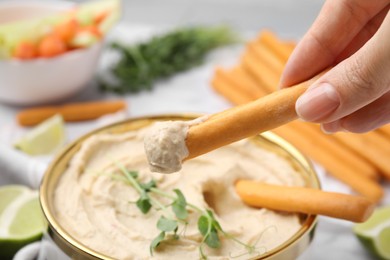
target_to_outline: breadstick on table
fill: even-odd
[[[253,87],[257,88],[257,92],[255,97],[258,98],[264,96],[268,94],[256,81],[243,67],[241,64],[236,67],[232,69],[231,73],[231,77],[233,80],[233,82],[238,81],[242,83],[240,84],[247,84],[252,86]]]
[[[262,207],[274,210],[278,210],[290,212],[296,212],[317,215],[323,215],[335,218],[343,219],[355,222],[363,222],[369,218],[374,211],[375,205],[368,199],[363,197],[331,192],[327,192],[312,188],[298,187],[291,187],[267,184],[248,180],[239,180],[235,185],[236,191],[245,204],[256,207]]]
[[[242,66],[256,79],[258,84],[263,86],[266,90],[269,93],[273,92],[278,84],[279,82],[279,78],[274,75],[275,73],[264,63],[258,60],[254,54],[250,52],[248,52],[243,55],[242,60]]]
[[[270,70],[279,77],[284,67],[284,62],[281,61],[268,47],[260,42],[251,42],[253,43],[249,43],[247,48],[257,57],[263,60],[269,66]]]
[[[60,106],[49,106],[33,108],[27,109],[22,111],[17,115],[17,119],[20,125],[25,126],[32,126],[38,124],[48,118],[57,114],[61,114],[65,121],[77,121],[90,120],[95,119],[103,115],[116,112],[122,110],[126,108],[126,101],[117,100],[115,101],[98,101],[94,102],[74,103],[66,105]]]
[[[318,147],[321,151],[320,155],[327,154],[331,154],[338,158],[345,164],[350,168],[356,172],[356,174],[360,174],[373,180],[378,181],[380,177],[379,170],[370,163],[363,157],[348,148],[343,144],[339,142],[334,138],[330,135],[326,135],[321,131],[319,126],[312,124],[296,121],[289,124],[293,128],[302,133],[302,139],[305,139],[312,144],[312,148],[309,150],[317,150]],[[325,164],[334,164],[330,161]]]
[[[362,189],[358,184],[353,184],[354,180],[350,179],[355,177],[356,174],[361,174],[373,180],[378,180],[379,176],[377,168],[376,168],[364,158],[347,148],[344,144],[340,143],[331,136],[323,134],[316,125],[302,123],[297,121],[289,123],[289,127],[286,131],[289,131],[291,136],[291,131],[296,131],[301,132],[299,136],[295,136],[292,141],[298,148],[302,147],[305,153],[310,154],[317,161],[325,165],[329,165],[327,169],[334,172],[337,177],[340,173],[347,172],[342,178],[349,186],[351,182],[354,189],[361,193],[377,199],[381,196],[382,190],[377,187],[371,188],[369,192],[365,191],[365,188]],[[233,83],[234,77],[226,77],[226,84],[231,84],[230,88],[236,88],[238,92],[243,91],[243,84],[237,85]],[[234,96],[238,95],[240,93],[236,93]],[[284,126],[281,128],[288,127],[288,126]],[[367,185],[371,187],[373,185]],[[362,183],[358,181],[359,184]]]
[[[375,165],[388,180],[390,180],[390,166],[389,162],[390,150],[390,144],[389,139],[376,132],[369,132],[364,134],[340,133],[332,134],[335,138],[363,156],[369,161]]]
[[[324,135],[315,125],[298,122],[291,122],[289,125],[303,134],[295,141],[298,148],[305,145],[305,151],[313,151],[308,154],[316,154],[312,156],[315,160],[323,164],[328,170],[332,169],[334,171],[343,172],[343,168],[348,168],[347,171],[356,174],[360,174],[377,181],[379,177],[378,170],[364,158],[349,149],[330,136],[328,135]],[[232,84],[231,88],[235,88],[239,91],[245,91],[246,84],[241,84],[242,80],[233,84],[240,78],[225,74],[226,84]],[[337,161],[343,166],[337,168],[337,165],[332,158],[337,157]],[[235,96],[240,93],[237,93],[232,95]],[[374,198],[378,197],[375,193]],[[258,96],[253,93],[252,96]],[[319,148],[322,151],[317,152]],[[331,157],[327,155],[331,153]],[[305,139],[300,142],[301,139]]]
[[[262,89],[257,86],[254,82],[249,79],[244,77],[244,75],[240,75],[236,72],[235,71],[233,76],[233,70],[231,71],[226,71],[220,68],[215,69],[215,74],[214,78],[220,78],[226,82],[228,82],[233,85],[234,85],[234,87],[241,91],[245,92],[247,95],[252,97],[252,99],[258,98],[264,95]]]
[[[388,125],[385,125],[378,129],[378,131],[382,133],[388,137],[389,139],[390,137],[390,124],[386,124]]]
[[[272,32],[267,30],[261,32],[259,36],[257,41],[263,43],[279,57],[283,63],[286,63],[290,56],[295,46],[290,43],[285,44],[278,39],[276,35]]]
[[[337,156],[337,153],[329,152],[323,152],[322,150],[316,149],[316,145],[310,139],[306,138],[306,133],[303,132],[289,124],[272,130],[276,134],[287,140],[304,153],[320,164],[333,176],[351,187],[352,189],[370,199],[374,202],[377,202],[381,200],[384,194],[383,188],[378,183],[371,179],[356,172],[356,168],[347,163],[345,160]]]
[[[254,98],[241,91],[237,90],[234,86],[227,82],[223,79],[219,77],[216,77],[212,79],[211,84],[214,89],[219,93],[226,98],[231,102],[236,105],[239,105],[247,103],[253,100]]]

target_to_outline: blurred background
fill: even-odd
[[[320,0],[195,0],[125,0],[123,3],[123,21],[134,24],[140,24],[153,26],[170,25],[186,25],[201,24],[208,25],[225,23],[240,31],[258,31],[264,27],[272,29],[284,36],[300,37],[306,31],[318,13],[324,1]],[[74,2],[84,2],[75,0]]]
[[[281,38],[298,41],[308,29],[318,14],[324,2],[323,0],[122,0],[123,9],[120,21],[110,33],[110,37],[116,38],[125,38],[135,41],[162,29],[192,25],[216,25],[225,24],[229,25],[247,39],[253,39],[262,29],[270,29]],[[242,44],[233,48],[223,48],[214,52],[205,64],[189,71],[184,72],[166,80],[156,82],[153,91],[145,91],[138,93],[117,94],[100,92],[95,78],[89,82],[87,87],[71,97],[58,102],[58,104],[95,100],[123,99],[127,104],[126,117],[176,112],[192,112],[211,113],[220,111],[233,105],[226,99],[212,90],[210,82],[216,66],[227,66],[237,61],[243,48]],[[351,232],[351,223],[325,218],[320,219],[314,241],[310,248],[301,256],[300,260],[356,259],[365,260],[371,258],[359,243],[356,238]],[[13,141],[24,134],[27,130],[17,125],[15,118],[18,112],[26,107],[0,102],[0,142],[11,145]],[[67,136],[67,141],[72,141],[82,135],[108,122],[92,121],[66,124]],[[332,178],[328,178],[324,183],[325,188],[329,190],[351,191],[347,186]],[[104,70],[108,57],[104,52],[98,66],[100,71]],[[0,185],[12,183],[12,180],[7,179],[0,175]],[[53,157],[43,157],[37,159],[45,163],[49,162]],[[68,2],[83,3],[88,1],[74,0]],[[319,168],[322,177],[325,176],[324,170]]]
[[[282,38],[286,38],[297,40],[304,34],[314,20],[320,9],[324,1],[320,0],[213,0],[199,0],[195,1],[187,0],[125,0],[121,2],[123,7],[121,20],[117,27],[128,28],[124,36],[132,37],[131,32],[135,30],[135,34],[142,34],[142,32],[163,28],[178,27],[188,25],[214,25],[227,24],[249,39],[253,37],[263,29],[270,29]],[[97,90],[97,84],[92,80],[87,88],[63,102],[74,102],[99,99],[112,96],[109,94],[104,94]],[[16,113],[21,107],[8,104],[0,103],[0,124],[3,124],[14,119]],[[67,2],[82,3],[89,1],[76,0]],[[218,106],[212,110],[220,109],[222,107]],[[11,0],[0,0],[0,2],[6,2]],[[137,100],[134,101],[133,106],[136,106]],[[194,112],[208,112],[203,110]],[[139,103],[143,104],[143,100]]]

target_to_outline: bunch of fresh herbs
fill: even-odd
[[[134,45],[127,45],[116,42],[112,43],[111,47],[120,54],[119,61],[110,68],[110,74],[113,79],[110,83],[106,80],[102,80],[101,85],[101,90],[108,91],[119,93],[134,92],[151,89],[155,80],[169,77],[178,72],[187,70],[199,65],[203,62],[206,55],[212,50],[218,47],[234,43],[238,41],[237,35],[228,27],[202,27],[198,26],[178,29],[152,38],[148,41]]]

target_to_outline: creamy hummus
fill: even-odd
[[[179,171],[181,169],[183,160],[187,157],[189,153],[185,141],[190,126],[203,122],[209,117],[207,115],[188,121],[165,121],[157,122],[149,128],[144,138],[144,147],[151,171],[162,173],[171,173]]]
[[[160,232],[155,226],[162,213],[153,209],[144,216],[134,203],[140,195],[129,185],[119,180],[122,175],[118,169],[117,163],[124,165],[127,169],[139,172],[139,179],[146,180],[155,179],[159,188],[169,192],[176,188],[182,191],[187,201],[201,208],[211,208],[223,229],[241,241],[250,244],[256,244],[256,249],[253,255],[244,254],[248,251],[232,240],[221,237],[221,247],[217,249],[204,248],[209,259],[247,259],[273,249],[288,239],[301,228],[298,214],[282,213],[264,209],[254,209],[243,204],[234,190],[234,182],[238,179],[254,179],[269,183],[290,186],[304,186],[304,180],[285,159],[271,152],[262,149],[252,142],[245,140],[226,146],[186,162],[179,172],[167,175],[150,172],[145,154],[143,141],[145,130],[122,134],[101,134],[95,135],[84,141],[81,148],[72,159],[68,167],[59,180],[54,195],[55,216],[60,225],[77,241],[96,251],[113,258],[122,259],[199,259],[198,247],[202,238],[197,228],[198,211],[190,211],[186,230],[182,231],[180,239],[163,242],[151,257],[149,250],[150,243]],[[155,197],[163,202],[164,198]]]
[[[151,171],[162,173],[171,173],[179,171],[181,168],[183,159],[188,156],[188,150],[185,143],[185,139],[190,125],[188,121],[162,121],[154,124],[147,133],[144,139],[144,147]]]

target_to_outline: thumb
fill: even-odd
[[[296,102],[296,109],[297,113],[303,120],[321,123],[331,122],[342,118],[358,110],[382,96],[390,89],[390,45],[387,43],[390,38],[390,14],[388,14],[382,25],[375,35],[357,52],[353,55],[340,63],[330,70],[312,85]]]

